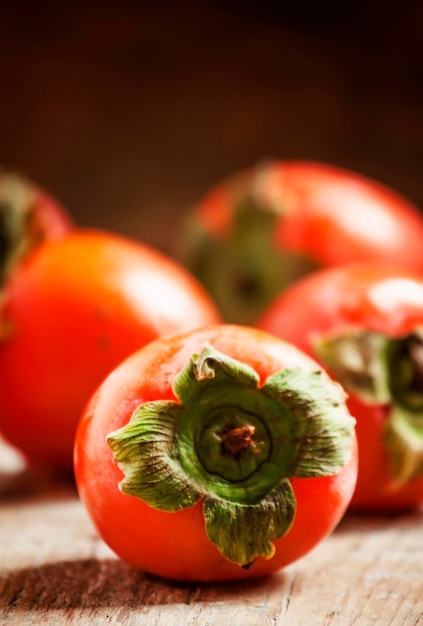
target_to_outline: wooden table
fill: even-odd
[[[133,569],[116,558],[97,536],[73,486],[23,466],[9,448],[2,445],[0,451],[0,626],[56,625],[95,626],[99,625],[204,626],[291,626],[350,625],[416,626],[423,623],[423,511],[394,517],[347,515],[333,534],[308,555],[274,576],[254,581],[205,585],[169,582],[151,577]]]

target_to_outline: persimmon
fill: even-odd
[[[300,277],[319,268],[337,266],[357,261],[394,263],[406,270],[423,273],[423,218],[418,207],[406,197],[388,186],[356,172],[329,164],[302,160],[269,160],[231,174],[210,189],[186,217],[181,228],[177,252],[181,260],[204,284],[217,303],[226,322],[253,324],[279,292]]]
[[[360,461],[356,488],[349,508],[371,511],[401,511],[419,508],[423,503],[423,277],[398,268],[370,264],[354,264],[346,266],[318,271],[300,280],[275,299],[257,323],[260,328],[294,344],[319,362],[345,389],[348,395],[347,405],[357,421],[356,428]]]
[[[106,375],[123,359],[136,349],[164,334],[183,331],[219,321],[220,315],[212,299],[194,277],[183,267],[159,251],[136,240],[106,231],[76,229],[63,238],[47,241],[36,249],[9,277],[4,287],[0,307],[0,430],[7,441],[23,452],[29,462],[62,472],[73,473],[73,442],[78,419],[87,400]]]
[[[354,419],[348,412],[342,387],[331,380],[317,363],[291,345],[259,330],[234,325],[217,325],[157,339],[133,354],[112,371],[93,395],[79,422],[75,443],[75,475],[80,496],[100,536],[118,556],[139,569],[170,579],[209,581],[256,577],[270,574],[305,555],[333,531],[346,510],[355,485],[357,465]]]

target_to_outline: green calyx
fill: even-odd
[[[239,199],[233,211],[231,228],[225,234],[215,235],[209,232],[195,213],[187,220],[182,237],[181,249],[178,254],[182,261],[199,279],[213,296],[227,322],[244,324],[252,324],[265,308],[282,289],[295,280],[317,267],[317,263],[303,255],[285,251],[275,242],[274,233],[278,223],[283,217],[283,208],[264,201],[255,191],[254,180],[250,188]]]
[[[2,289],[13,269],[26,253],[38,243],[42,237],[42,230],[36,222],[36,216],[34,210],[34,193],[30,184],[16,174],[0,172],[0,290]]]
[[[370,405],[383,405],[387,407],[389,414],[384,426],[384,443],[389,454],[393,486],[400,488],[408,482],[423,475],[423,328],[418,328],[411,333],[399,338],[390,338],[383,334],[365,330],[347,331],[320,338],[315,344],[315,351],[322,362],[346,390]]]
[[[192,356],[189,362],[174,380],[173,390],[178,401],[154,401],[143,404],[135,411],[129,423],[107,437],[107,441],[114,454],[114,460],[125,474],[120,486],[123,493],[135,496],[157,509],[170,512],[179,511],[202,501],[206,532],[209,538],[227,559],[244,567],[250,566],[258,555],[270,559],[274,553],[274,542],[285,534],[292,525],[296,508],[295,496],[290,481],[291,477],[313,477],[337,474],[349,459],[354,423],[345,406],[345,395],[340,385],[331,381],[322,370],[308,371],[297,368],[282,370],[272,375],[259,388],[259,376],[251,367],[220,352],[207,343],[200,354]]]

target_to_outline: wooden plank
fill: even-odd
[[[376,624],[387,626],[415,626],[423,623],[423,512],[391,517],[347,515],[336,531],[310,554],[274,576],[254,581],[204,585],[164,581],[135,570],[119,560],[96,535],[73,486],[14,464],[14,471],[0,473],[0,625],[69,624],[80,626],[124,624],[128,626],[139,624],[174,626],[188,625],[215,626],[238,624],[245,626],[288,626],[331,625],[342,626]]]

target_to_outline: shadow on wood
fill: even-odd
[[[119,560],[109,559],[86,559],[73,561],[63,561],[9,572],[0,582],[0,591],[1,605],[4,609],[3,617],[7,616],[8,611],[29,610],[33,613],[58,610],[83,609],[87,611],[104,607],[123,607],[134,610],[147,606],[178,604],[190,604],[198,602],[232,602],[243,595],[264,590],[268,593],[280,593],[285,577],[280,574],[263,579],[217,584],[202,584],[167,581],[144,574]]]

